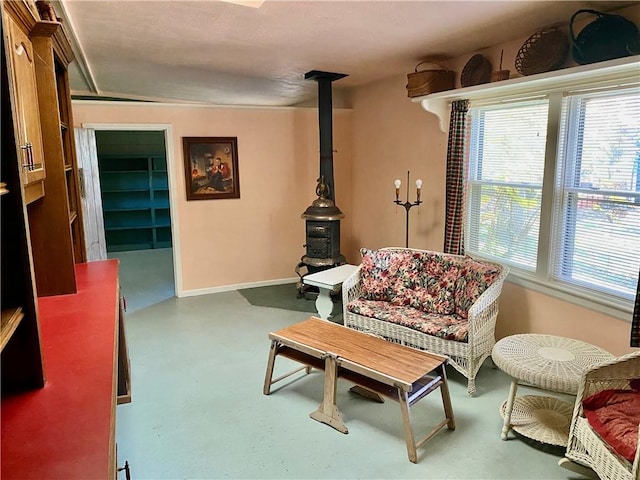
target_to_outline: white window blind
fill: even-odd
[[[471,108],[469,112],[471,123],[466,199],[465,251],[484,257],[498,260],[510,265],[532,271],[536,268],[547,129],[548,99]]]
[[[557,281],[631,300],[635,294],[640,268],[640,93],[637,88],[586,95],[569,95],[563,100],[556,180],[556,205],[554,209],[553,242],[557,248],[552,258],[552,278]]]
[[[467,137],[468,157],[465,209],[465,253],[507,263],[515,276],[568,296],[609,305],[629,306],[634,298],[640,270],[640,91],[638,87],[613,85],[588,92],[555,91],[543,100],[515,100],[503,104],[497,99],[485,105],[472,105],[469,111],[470,131]]]

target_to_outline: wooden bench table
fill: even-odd
[[[342,433],[349,433],[336,404],[336,390],[337,378],[341,377],[368,390],[400,402],[409,461],[417,463],[417,449],[446,425],[451,430],[455,429],[454,415],[451,405],[445,368],[446,357],[421,351],[391,342],[327,321],[313,317],[307,320],[269,334],[271,345],[263,389],[264,395],[269,395],[271,385],[304,369],[308,373],[314,368],[324,370],[324,397],[319,409],[310,414],[311,418],[331,426]],[[410,421],[410,407],[440,387],[445,418],[424,437],[416,441]],[[299,362],[305,365],[272,380],[275,359],[279,355]]]

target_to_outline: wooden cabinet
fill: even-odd
[[[0,216],[2,224],[0,230],[1,266],[2,275],[0,285],[2,304],[0,337],[1,353],[1,374],[3,395],[19,390],[36,388],[44,386],[45,377],[41,347],[36,294],[29,238],[29,232],[19,160],[19,141],[15,134],[13,116],[16,111],[12,108],[9,77],[7,65],[7,50],[9,46],[2,36],[1,97],[2,132],[0,181],[3,185],[0,189]]]
[[[131,155],[98,155],[106,240],[108,252],[143,249],[166,248],[171,246],[171,233],[168,180],[165,156]]]
[[[46,195],[42,199],[29,205],[28,210],[37,287],[39,296],[45,296],[76,293],[76,285],[74,264],[84,262],[86,258],[80,203],[76,156],[73,134],[67,67],[73,57],[68,40],[59,22],[38,21],[29,33],[36,57],[35,67],[43,144],[47,175],[44,181]]]
[[[32,1],[2,0],[2,8],[4,51],[6,57],[10,104],[18,155],[17,162],[23,183],[23,200],[27,207],[27,217],[33,265],[38,296],[76,293],[75,264],[86,261],[82,215],[79,198],[79,186],[73,134],[67,67],[73,59],[70,44],[60,23],[52,21],[40,21]]]
[[[122,401],[118,387],[122,382],[118,365],[127,357],[122,315],[118,313],[119,288],[117,259],[77,264],[78,294],[45,297],[38,300],[41,324],[42,344],[46,355],[47,383],[46,388],[30,392],[3,397],[0,420],[2,460],[0,464],[0,477],[4,480],[43,479],[57,480],[116,479],[116,405]],[[130,399],[130,379],[126,377],[125,382],[128,386]]]
[[[9,83],[13,99],[15,130],[19,149],[18,161],[21,169],[21,177],[24,184],[25,202],[30,203],[44,196],[44,187],[45,169],[36,80],[35,61],[35,54],[32,43],[28,35],[29,24],[19,23],[16,19],[20,17],[29,19],[29,10],[25,7],[20,11],[20,2],[3,2],[3,20],[9,68],[12,73]],[[31,22],[35,21],[35,17],[30,17]]]

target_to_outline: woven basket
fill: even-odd
[[[603,13],[593,10],[577,10],[571,17],[570,26],[570,35],[572,47],[572,58],[579,64],[588,64],[628,56],[637,52],[638,30],[634,23],[622,16]],[[573,25],[575,18],[582,13],[588,13],[599,17],[585,26],[576,37],[574,34]]]
[[[462,87],[472,86],[491,82],[492,65],[487,58],[480,54],[476,54],[470,58],[462,70],[460,82]]]
[[[491,82],[495,82],[499,81],[508,80],[510,77],[510,70],[500,70],[492,72],[491,78]]]
[[[406,86],[408,97],[415,97],[437,92],[453,89],[455,85],[455,72],[444,69],[438,65],[439,69],[432,69],[418,70],[419,66],[429,62],[422,62],[415,66],[414,72],[407,75],[408,82]]]
[[[566,34],[559,27],[548,27],[537,32],[528,38],[517,53],[515,61],[515,68],[522,75],[526,76],[555,70],[563,66],[568,55],[569,45]]]

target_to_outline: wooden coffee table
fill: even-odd
[[[308,374],[313,367],[324,371],[324,397],[319,409],[310,414],[311,418],[331,426],[342,433],[349,433],[336,404],[336,390],[337,378],[341,377],[373,393],[382,395],[400,402],[409,461],[417,463],[417,449],[446,425],[451,430],[455,429],[454,415],[451,405],[445,368],[446,357],[421,351],[391,342],[324,320],[312,317],[307,320],[269,334],[271,345],[263,389],[264,395],[269,395],[271,385],[304,369]],[[410,407],[439,387],[441,393],[445,417],[439,424],[423,437],[416,442],[410,421]],[[305,365],[272,380],[275,359],[280,355]]]

